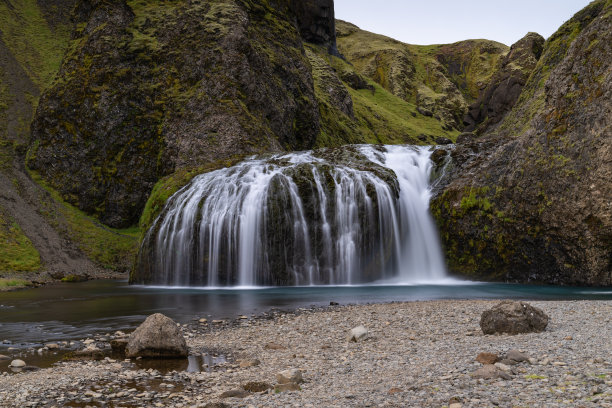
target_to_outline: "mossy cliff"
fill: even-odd
[[[251,154],[370,142],[421,142],[417,137],[422,134],[454,138],[459,132],[443,128],[437,119],[417,114],[415,104],[396,97],[380,87],[359,76],[349,64],[336,56],[332,0],[278,3],[259,0],[170,1],[128,0],[80,2],[75,11],[76,28],[57,79],[41,100],[32,128],[33,139],[27,164],[67,201],[114,228],[136,224],[155,182],[176,172]]]
[[[544,45],[542,53],[516,104],[495,129],[490,130],[482,137],[457,148],[453,153],[453,167],[447,174],[446,184],[432,201],[432,211],[440,226],[442,238],[451,269],[458,273],[477,278],[571,284],[612,285],[612,183],[612,69],[612,0],[599,0],[593,2],[561,27]]]

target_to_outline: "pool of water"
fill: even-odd
[[[538,300],[575,300],[579,299],[612,300],[612,288],[579,288],[460,282],[451,282],[434,285],[396,285],[317,287],[222,289],[198,288],[170,288],[131,286],[125,281],[90,281],[81,283],[50,285],[35,289],[0,294],[0,344],[0,352],[9,347],[27,347],[45,342],[83,338],[99,333],[131,330],[140,324],[148,315],[159,312],[167,315],[179,322],[186,323],[196,318],[205,317],[211,319],[232,319],[242,315],[257,315],[274,309],[293,310],[302,307],[329,305],[332,301],[341,304],[351,304],[442,299],[515,299]]]

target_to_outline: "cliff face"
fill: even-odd
[[[497,127],[475,141],[456,148],[445,185],[433,201],[432,210],[438,221],[451,269],[472,277],[491,279],[573,284],[608,285],[612,284],[612,162],[612,1],[599,0],[592,3],[561,27],[544,45],[542,55],[514,107]]]
[[[197,169],[252,154],[354,143],[403,142],[416,143],[423,129],[435,136],[446,134],[437,120],[426,117],[414,119],[415,108],[369,83],[335,55],[335,34],[332,1],[269,2],[258,0],[224,0],[208,2],[111,1],[82,1],[74,11],[77,27],[55,83],[41,100],[32,128],[33,141],[27,163],[69,202],[110,226],[121,227],[135,224],[154,185],[159,179],[179,171]]]

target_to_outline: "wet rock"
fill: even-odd
[[[359,342],[365,340],[368,336],[368,329],[363,326],[359,326],[352,329],[347,337],[347,341],[351,342]]]
[[[139,357],[152,358],[182,358],[188,356],[188,350],[185,340],[175,322],[171,319],[159,313],[150,316],[134,331],[130,337],[126,349],[126,356],[129,358]]]
[[[128,343],[128,339],[122,338],[118,339],[114,339],[110,341],[110,345],[113,352],[113,353],[124,354]]]
[[[21,367],[22,371],[27,371],[31,372],[32,371],[36,371],[40,370],[40,368],[36,366],[27,365],[23,367]]]
[[[471,374],[473,378],[478,379],[494,379],[499,378],[509,380],[507,379],[511,379],[511,376],[494,365],[485,365]]]
[[[481,315],[480,326],[484,334],[499,334],[504,333],[511,334],[515,334],[544,331],[548,323],[549,318],[543,311],[524,302],[508,301],[504,301],[491,309],[484,311]]]
[[[256,393],[264,392],[268,390],[273,388],[271,385],[265,382],[249,382],[245,384],[244,383],[243,388],[244,390],[249,392]]]
[[[12,361],[11,362],[9,366],[9,367],[16,368],[22,368],[26,366],[26,363],[22,360],[16,359]]]
[[[246,391],[242,389],[234,389],[236,390],[231,390],[224,392],[220,395],[220,398],[244,398],[250,395],[249,392]]]
[[[9,357],[5,355],[0,354],[0,361],[10,360],[10,357]]]
[[[486,365],[487,364],[494,364],[499,360],[499,356],[497,354],[486,352],[482,352],[476,357],[476,361]]]
[[[297,384],[302,383],[303,381],[302,371],[297,369],[289,369],[281,372],[276,375],[277,381],[280,384],[296,383]]]
[[[449,139],[444,137],[437,137],[435,140],[437,144],[442,145],[449,145],[453,143],[452,140]]]
[[[290,382],[291,383],[277,384],[274,389],[276,393],[279,393],[293,391],[301,391],[301,387],[296,383]]]
[[[476,136],[474,133],[470,132],[466,132],[461,134],[457,137],[457,144],[460,144],[469,142],[475,138]]]

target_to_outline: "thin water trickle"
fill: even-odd
[[[136,282],[140,283],[175,286],[294,286],[358,284],[386,280],[404,283],[444,280],[446,274],[436,230],[428,209],[431,194],[429,183],[432,168],[430,147],[400,146],[373,147],[364,145],[340,151],[341,159],[319,152],[304,152],[266,158],[254,158],[232,167],[200,175],[171,198],[143,243]]]

